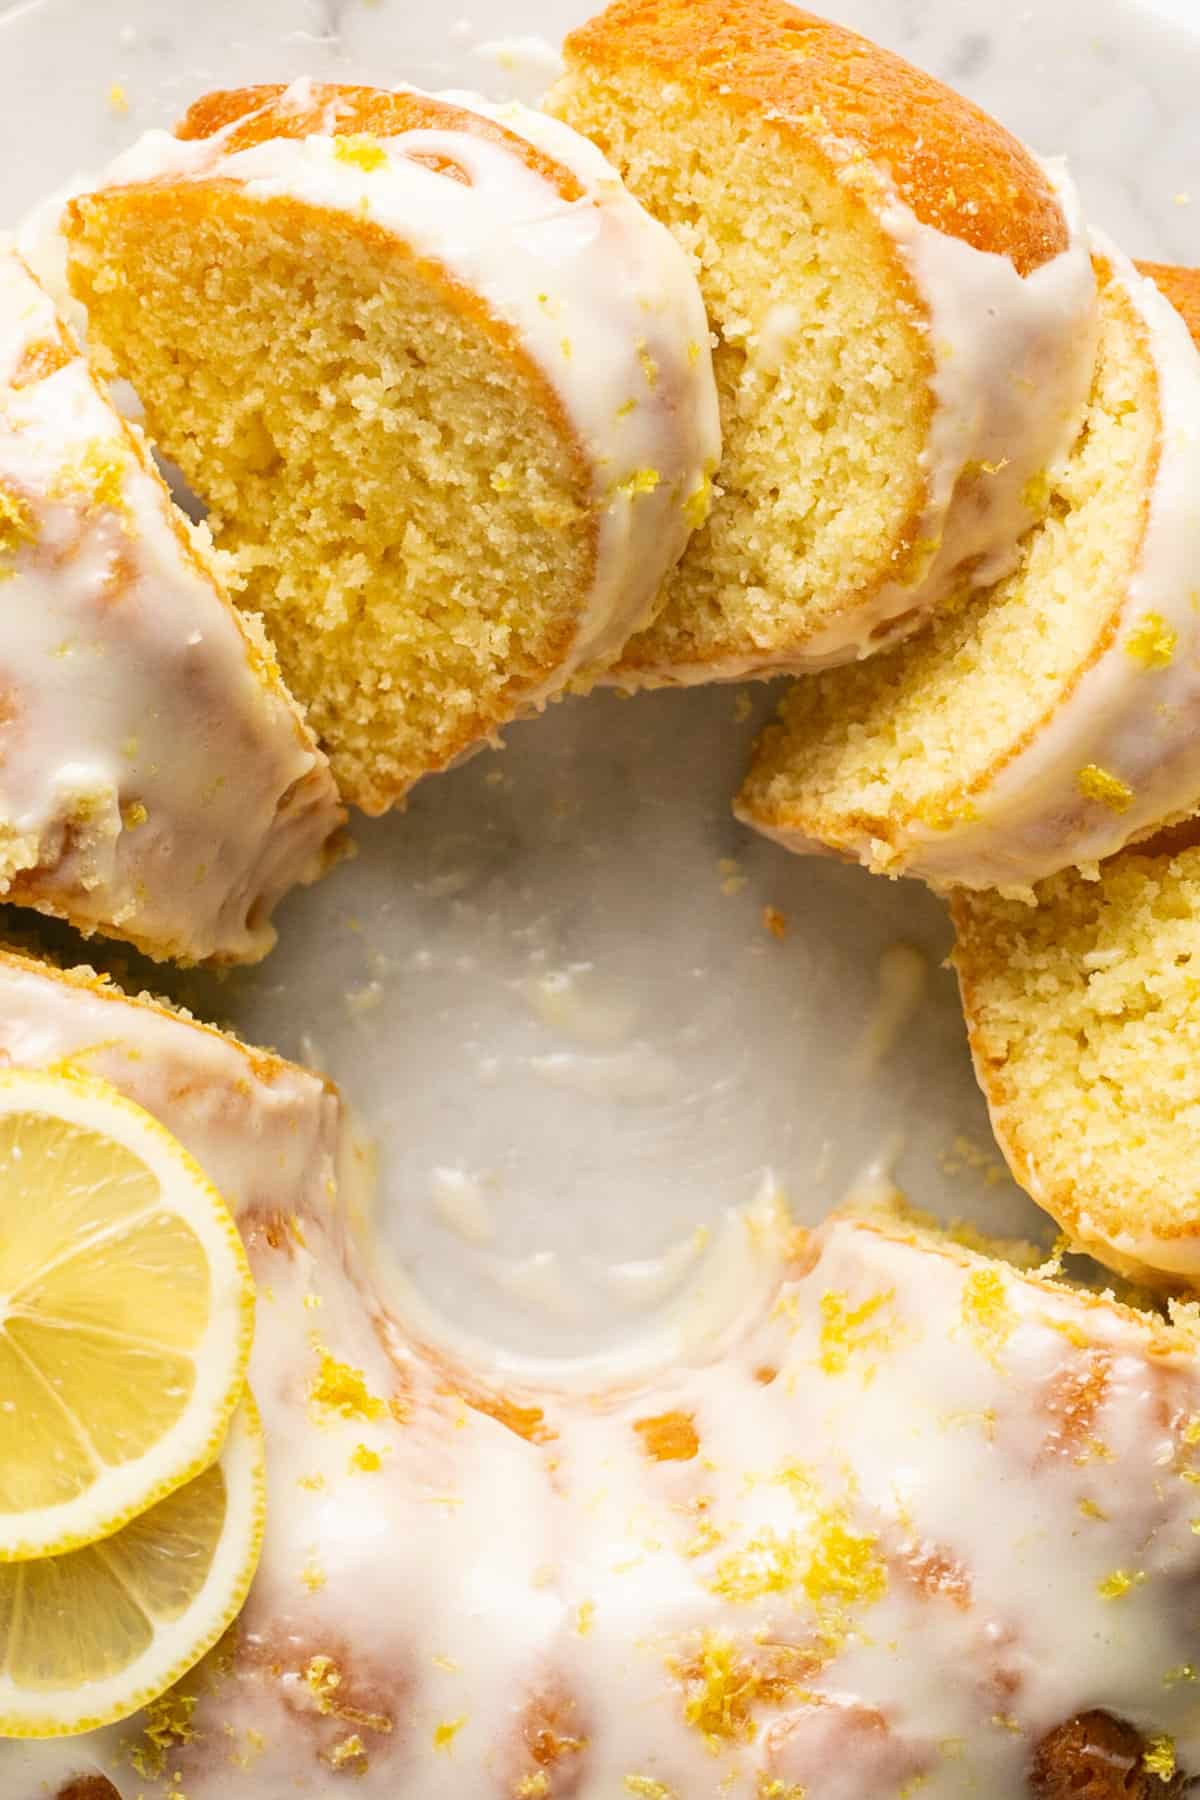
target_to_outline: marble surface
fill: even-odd
[[[262,968],[223,981],[174,983],[196,1005],[327,1069],[347,1086],[380,1150],[382,1235],[430,1300],[486,1340],[529,1354],[595,1350],[646,1325],[674,1291],[709,1274],[722,1246],[694,1235],[776,1183],[802,1218],[813,1219],[886,1164],[916,1202],[1008,1232],[1039,1230],[1040,1220],[999,1169],[970,1072],[952,978],[941,965],[950,936],[941,906],[919,888],[788,856],[737,828],[727,807],[769,690],[748,688],[570,702],[508,733],[508,746],[418,790],[407,814],[359,828],[359,859],[283,909],[281,946]],[[545,81],[546,56],[522,37],[554,40],[587,9],[570,0],[463,0],[464,17],[411,0],[177,0],[0,0],[0,223],[8,224],[45,191],[105,159],[144,126],[167,123],[206,87],[306,73],[533,95]],[[932,68],[992,109],[1042,151],[1070,155],[1092,216],[1136,254],[1200,262],[1200,186],[1193,104],[1200,81],[1200,0],[1050,0],[1001,8],[987,0],[828,0],[828,10]],[[782,941],[763,925],[768,905],[787,919]]]

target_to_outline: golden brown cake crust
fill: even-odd
[[[718,98],[728,107],[760,109],[777,129],[800,125],[807,139],[823,129],[890,173],[897,191],[920,221],[981,250],[1007,255],[1024,276],[1067,248],[1067,226],[1049,181],[1030,153],[983,110],[893,54],[850,31],[776,0],[617,0],[606,11],[570,35],[564,47],[567,64],[614,68],[639,64]]]
[[[1194,340],[1200,345],[1200,270],[1144,261],[1139,261],[1136,265],[1140,272],[1154,282],[1180,315]]]
[[[175,137],[190,141],[209,138],[229,128],[225,149],[233,153],[275,138],[300,139],[336,128],[339,134],[363,134],[390,138],[414,130],[453,130],[503,145],[537,174],[552,182],[565,201],[581,199],[583,187],[570,170],[497,122],[433,96],[350,85],[312,83],[305,103],[281,103],[288,90],[282,83],[211,92],[193,104],[175,128]],[[449,158],[432,158],[442,174],[456,173]]]
[[[1030,1773],[1030,1790],[1037,1800],[1174,1800],[1183,1793],[1188,1780],[1181,1772],[1165,1779],[1144,1766],[1145,1740],[1134,1727],[1101,1710],[1079,1715],[1048,1733],[1038,1745]]]

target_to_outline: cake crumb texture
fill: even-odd
[[[996,1136],[1017,1180],[1095,1255],[1132,1273],[1200,1272],[1199,1162],[1200,1088],[1200,831],[1194,823],[1106,861],[1095,880],[1070,871],[1038,885],[1033,906],[992,894],[960,892],[953,901],[957,967],[976,1070],[991,1111]]]
[[[1095,375],[1082,428],[1071,456],[1054,477],[1047,518],[1028,535],[1014,573],[971,603],[948,609],[909,642],[865,662],[833,669],[793,684],[774,723],[762,735],[738,805],[744,817],[763,828],[800,833],[889,870],[902,866],[913,828],[934,831],[972,822],[977,805],[1009,761],[1034,740],[1114,630],[1140,547],[1157,454],[1159,418],[1154,368],[1142,325],[1108,265],[1099,261],[1101,332]]]
[[[618,672],[630,682],[783,659],[885,581],[916,582],[935,547],[916,540],[926,490],[922,456],[932,421],[932,363],[922,301],[870,203],[886,180],[921,222],[975,247],[1005,256],[1025,275],[1067,247],[1063,212],[1041,168],[995,121],[927,75],[854,34],[775,0],[620,0],[566,40],[567,75],[548,96],[548,107],[598,143],[648,210],[667,224],[693,259],[712,324],[725,446],[712,513],[668,583],[663,614],[628,645]]]
[[[145,398],[149,428],[211,508],[209,523],[219,548],[229,553],[241,603],[263,615],[284,672],[331,757],[342,793],[370,812],[383,810],[422,773],[444,765],[512,714],[513,696],[536,686],[567,652],[593,568],[595,529],[585,467],[541,383],[496,322],[377,229],[283,199],[264,206],[227,191],[215,205],[204,190],[173,188],[149,204],[119,190],[77,203],[73,278],[96,333]]]

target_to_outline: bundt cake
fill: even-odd
[[[350,1789],[369,1800],[729,1795],[734,1800],[985,1794],[991,1799],[1175,1792],[1200,1761],[1194,1692],[1200,1636],[1188,1598],[1199,1576],[1200,1378],[1191,1331],[956,1247],[897,1219],[835,1218],[814,1235],[755,1219],[762,1291],[683,1366],[649,1369],[615,1387],[493,1378],[416,1338],[381,1290],[352,1228],[354,1167],[335,1092],[314,1076],[78,972],[63,974],[8,953],[0,957],[0,1053],[11,1064],[87,1068],[144,1104],[190,1148],[235,1206],[261,1296],[252,1376],[265,1423],[270,1491],[265,1556],[238,1629],[196,1674],[126,1725],[70,1740],[0,1743],[0,1789],[8,1800],[252,1800]]]
[[[258,630],[231,606],[207,543],[173,504],[137,433],[119,418],[48,298],[19,257],[0,248],[0,664],[0,897],[58,915],[83,930],[126,938],[154,957],[235,962],[261,958],[273,941],[271,910],[292,884],[314,880],[329,860],[342,817],[329,768],[293,703]]]
[[[561,124],[517,105],[305,82],[214,94],[194,105],[174,135],[151,131],[64,215],[72,289],[87,308],[90,341],[141,395],[151,434],[207,503],[215,542],[232,557],[243,599],[263,615],[288,681],[305,703],[346,798],[374,813],[562,688],[575,671],[606,664],[653,611],[663,578],[705,512],[720,441],[707,326],[695,281],[677,244],[631,198],[595,148]]]
[[[668,582],[662,616],[629,643],[616,673],[627,684],[694,681],[821,666],[863,656],[913,629],[931,610],[997,578],[1014,564],[1019,537],[1046,509],[1046,471],[1071,447],[1086,400],[1093,356],[1095,295],[1087,247],[1069,178],[1039,162],[976,106],[860,36],[776,0],[619,0],[565,41],[566,73],[546,105],[599,144],[643,203],[672,229],[694,262],[714,333],[725,449],[712,513]]]
[[[946,614],[915,640],[866,666],[831,671],[795,685],[761,741],[736,807],[740,818],[792,849],[827,847],[889,874],[912,873],[938,884],[1020,891],[1065,867],[1093,862],[1191,807],[1200,795],[1200,740],[1195,727],[1200,638],[1200,359],[1179,315],[1155,285],[1109,245],[1097,257],[1103,322],[1097,366],[1083,430],[1069,460],[1052,476],[1048,518],[1026,540],[1019,568],[982,599]]]
[[[1200,1095],[1200,986],[1196,964],[1200,907],[1200,826],[1184,824],[1105,862],[1094,880],[1067,871],[1038,885],[1034,904],[966,891],[955,896],[956,963],[976,1072],[989,1106],[997,1140],[1016,1178],[1077,1242],[1109,1265],[1147,1277],[1175,1276],[1200,1286],[1200,1167],[1195,1124]]]

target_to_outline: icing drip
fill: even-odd
[[[976,249],[920,221],[870,164],[850,162],[842,178],[858,186],[893,243],[926,317],[933,408],[924,459],[926,503],[914,526],[912,542],[924,552],[915,578],[884,582],[785,657],[749,655],[694,666],[674,664],[651,672],[652,678],[673,685],[820,669],[869,655],[907,635],[944,601],[991,585],[1016,566],[1021,540],[1040,516],[1030,495],[1045,486],[1045,476],[1070,452],[1087,399],[1099,323],[1089,241],[1078,196],[1064,164],[1042,164],[1061,205],[1070,241],[1058,256],[1022,278],[1006,257]],[[751,349],[750,368],[778,369],[800,320],[786,304],[772,309]]]

